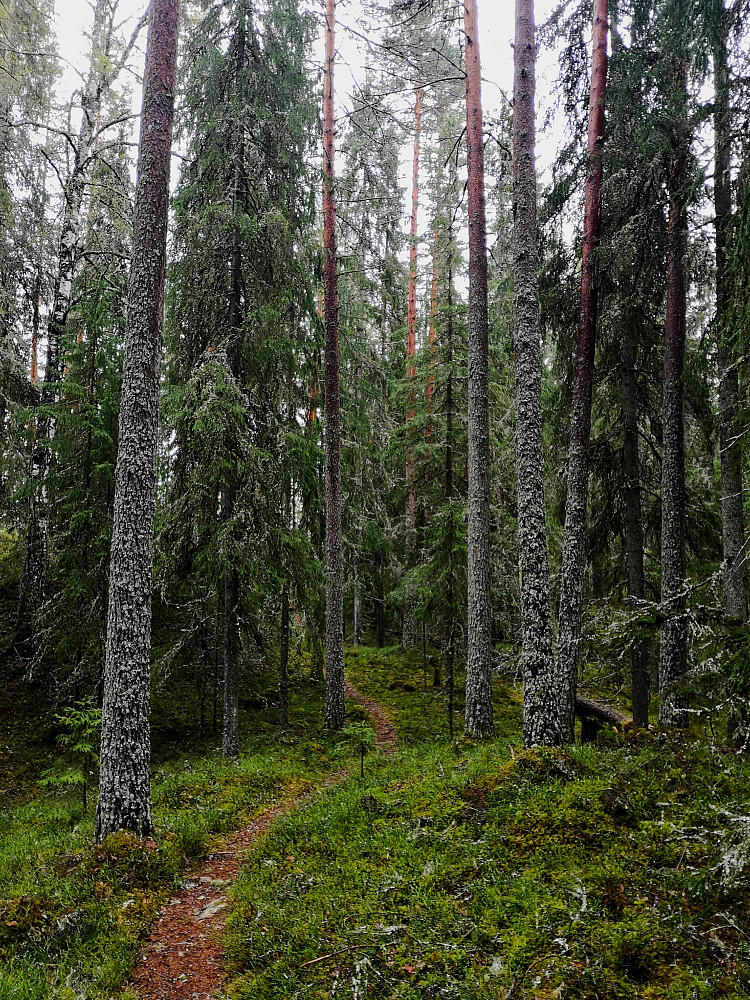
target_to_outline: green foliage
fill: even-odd
[[[64,757],[56,760],[52,767],[42,772],[39,786],[59,789],[74,786],[81,786],[84,813],[87,807],[87,790],[89,781],[94,774],[99,759],[98,750],[101,731],[101,711],[90,701],[84,701],[75,706],[71,706],[64,713],[54,716],[63,730],[56,742],[66,751]]]
[[[478,1000],[509,996],[533,998],[680,1000],[726,996],[739,1000],[750,988],[750,951],[747,947],[750,857],[746,832],[738,818],[746,809],[747,760],[688,739],[672,742],[656,734],[619,735],[611,746],[584,745],[562,750],[521,750],[519,710],[502,687],[496,702],[499,738],[487,745],[456,744],[420,739],[372,767],[364,786],[358,782],[327,789],[315,804],[278,822],[256,849],[235,890],[229,935],[230,958],[237,971],[228,991],[232,998],[311,997],[451,997]],[[347,661],[361,690],[389,701],[401,720],[415,715],[424,692],[387,692],[394,678],[417,682],[419,673],[403,652],[362,649]]]

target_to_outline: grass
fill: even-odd
[[[750,997],[750,761],[695,735],[602,732],[598,743],[554,751],[523,751],[520,739],[521,697],[513,684],[499,679],[495,690],[496,735],[492,741],[448,740],[444,690],[425,686],[421,650],[407,653],[395,648],[347,650],[347,672],[358,688],[387,708],[400,733],[396,754],[367,753],[360,778],[361,708],[352,708],[352,738],[322,733],[322,686],[297,678],[289,731],[280,733],[264,698],[244,714],[243,761],[231,767],[193,733],[181,749],[163,707],[154,730],[162,735],[153,777],[156,836],[145,844],[122,833],[93,848],[93,818],[74,795],[23,797],[0,820],[0,1000],[103,1000],[117,996],[145,930],[188,866],[199,861],[224,833],[239,827],[275,800],[306,796],[299,809],[281,817],[257,843],[232,893],[226,940],[232,1000],[279,998],[514,1000],[683,1000]],[[347,761],[349,779],[326,787],[320,779]],[[456,691],[456,733],[461,733],[462,692]],[[32,764],[50,757],[48,748],[36,758],[32,737],[27,743]]]
[[[93,805],[85,815],[78,795],[42,795],[6,811],[0,818],[0,1000],[100,1000],[117,995],[121,983],[131,969],[138,942],[188,865],[203,857],[222,834],[237,829],[275,801],[298,796],[315,787],[324,775],[338,767],[343,753],[354,761],[356,751],[320,731],[323,710],[321,686],[300,683],[292,699],[289,730],[282,733],[271,723],[271,711],[245,717],[242,763],[226,767],[217,752],[171,755],[154,770],[152,786],[156,832],[153,841],[144,843],[126,834],[116,834],[98,848],[93,846]],[[256,735],[246,735],[251,725]],[[27,769],[18,762],[25,778]]]
[[[406,736],[394,758],[371,761],[365,778],[329,789],[305,809],[281,819],[257,847],[235,888],[227,941],[233,978],[228,993],[235,1000],[275,998],[486,998],[683,1000],[750,996],[749,901],[748,761],[695,739],[644,734],[605,734],[600,743],[556,751],[523,751],[519,743],[520,705],[516,689],[501,683],[496,693],[497,736],[491,743],[447,742],[443,695],[421,689],[421,657],[389,651],[360,650],[349,653],[348,670],[359,689],[386,704]]]

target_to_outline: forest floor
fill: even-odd
[[[160,914],[125,988],[125,992],[134,991],[139,1000],[210,1000],[220,988],[226,977],[221,940],[228,897],[227,890],[236,880],[245,854],[275,820],[310,801],[311,792],[286,799],[262,811],[253,821],[218,846],[204,862],[187,873],[180,886],[179,893],[171,898]],[[349,700],[362,706],[376,723],[376,741],[379,749],[392,752],[396,742],[395,727],[381,706],[358,692],[351,683],[346,684],[346,695]],[[344,779],[348,773],[347,769],[339,769],[326,777],[320,787],[327,787]]]
[[[239,764],[223,764],[209,711],[189,677],[176,678],[177,688],[155,687],[153,797],[156,832],[151,842],[118,833],[98,847],[93,844],[93,800],[83,809],[79,790],[51,789],[42,794],[35,781],[56,755],[60,727],[6,661],[0,662],[0,759],[5,808],[0,815],[0,1000],[112,1000],[219,996],[241,1000],[703,1000],[750,998],[750,761],[698,723],[687,734],[603,729],[596,742],[555,750],[523,750],[521,739],[521,694],[510,673],[495,676],[495,738],[479,743],[460,737],[463,689],[456,688],[455,739],[448,734],[446,689],[430,684],[433,663],[418,650],[347,648],[346,674],[361,696],[359,706],[348,700],[348,730],[336,735],[323,731],[323,686],[306,655],[295,659],[289,729],[279,729],[274,676],[253,674],[242,710],[242,754]],[[376,720],[383,753],[355,742],[369,714]],[[201,960],[202,980],[189,970],[195,943],[209,945]]]

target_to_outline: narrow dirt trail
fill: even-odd
[[[244,854],[275,820],[312,798],[314,792],[280,802],[266,809],[251,823],[230,838],[200,866],[185,876],[180,893],[165,906],[140,955],[137,966],[123,988],[133,990],[141,1000],[211,1000],[224,983],[223,956],[220,940],[227,900],[226,891],[239,874]],[[396,741],[395,728],[385,712],[377,703],[359,693],[351,684],[346,683],[347,698],[365,707],[375,722],[377,745],[387,753],[394,752]],[[341,770],[329,775],[322,784],[326,787],[343,780],[349,772]]]

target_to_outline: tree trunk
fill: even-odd
[[[224,630],[223,635],[224,681],[223,727],[222,736],[222,756],[228,760],[239,760],[239,640],[238,611],[240,587],[240,578],[237,570],[230,568],[226,574],[224,582]],[[234,490],[231,486],[226,492],[227,509],[234,509]]]
[[[687,98],[687,67],[683,61],[677,69],[677,94],[682,106],[677,124],[668,182],[670,201],[669,211],[663,395],[661,566],[661,610],[662,614],[659,683],[659,725],[686,725],[685,697],[678,689],[686,670],[685,576],[686,572],[686,495],[684,441],[684,372],[686,337],[687,276],[686,270],[687,232],[686,188],[689,147],[685,109]]]
[[[446,503],[450,504],[453,498],[453,290],[452,286],[453,270],[453,236],[449,225],[448,234],[447,291],[447,327],[446,334],[447,346],[446,355],[447,377],[445,406],[446,418],[445,477],[444,490]],[[452,515],[449,522],[448,550],[449,563],[446,581],[446,604],[448,611],[448,630],[445,657],[445,673],[448,702],[447,706],[449,729],[449,738],[453,738],[454,727],[455,651],[456,617],[454,604],[456,587],[453,569],[453,556],[455,540],[453,527],[454,523]]]
[[[587,147],[588,163],[585,199],[579,319],[571,417],[567,490],[558,627],[558,669],[562,682],[563,740],[574,740],[576,687],[581,627],[583,582],[585,569],[590,430],[597,314],[597,287],[595,279],[595,252],[599,242],[601,227],[602,154],[604,141],[607,62],[608,0],[594,0],[593,45]]]
[[[339,731],[345,725],[345,688],[343,646],[343,565],[341,511],[338,319],[337,251],[336,246],[334,180],[334,58],[335,0],[326,0],[326,18],[323,117],[323,191],[324,247],[323,252],[325,348],[325,425],[326,563],[326,640],[325,663],[326,686],[325,727]]]
[[[413,156],[411,224],[410,233],[410,261],[408,291],[406,348],[406,376],[409,383],[406,419],[406,506],[405,541],[407,571],[412,568],[416,545],[416,493],[414,459],[414,447],[409,426],[415,415],[415,394],[416,369],[415,365],[417,318],[417,246],[419,191],[419,165],[421,112],[423,92],[420,87],[416,93]],[[414,615],[414,587],[408,585],[404,597],[403,634],[403,647],[412,648],[417,642],[417,631]]]
[[[481,102],[481,77],[476,0],[466,0],[464,11],[464,29],[466,37],[466,90],[469,250],[468,353],[468,632],[465,720],[466,734],[475,737],[490,736],[493,730],[492,685],[492,624],[489,526],[490,522],[489,371],[489,340],[483,138]]]
[[[73,165],[63,189],[60,244],[52,307],[48,324],[45,369],[40,400],[42,406],[49,407],[57,399],[57,385],[63,374],[59,368],[61,344],[65,333],[74,277],[80,255],[81,232],[83,224],[82,209],[87,177],[93,161],[104,94],[122,68],[122,62],[115,64],[110,58],[113,26],[108,0],[96,0],[91,37],[91,52],[86,80],[81,99],[81,124],[72,149]],[[47,563],[48,509],[47,476],[51,459],[51,444],[55,429],[53,417],[45,414],[37,423],[31,466],[32,491],[24,561],[21,578],[18,613],[18,634],[25,638],[43,603]],[[137,28],[126,50],[126,56],[135,42],[140,28]]]
[[[151,0],[133,224],[133,246],[128,288],[127,317],[110,569],[110,583],[102,724],[100,780],[96,824],[96,841],[121,828],[145,837],[151,832],[149,688],[154,506],[155,500],[159,384],[170,167],[178,27],[178,0]]]
[[[290,613],[289,600],[289,584],[285,579],[282,590],[281,609],[280,661],[279,672],[279,725],[284,729],[288,724],[289,688],[288,664],[289,660],[289,637],[290,633],[289,622]]]
[[[555,746],[564,741],[565,729],[559,710],[563,704],[553,651],[544,492],[541,397],[541,352],[539,327],[537,218],[535,154],[535,29],[533,0],[516,0],[513,142],[514,278],[514,321],[516,372],[516,456],[519,552],[523,646],[522,671],[524,686],[524,746]]]
[[[742,482],[742,452],[737,421],[739,405],[739,379],[731,344],[731,332],[725,327],[729,293],[726,272],[727,231],[731,220],[732,205],[731,190],[731,145],[727,48],[727,18],[722,0],[714,0],[715,37],[713,43],[715,84],[714,113],[715,146],[714,169],[714,195],[716,238],[716,298],[717,354],[719,373],[719,424],[723,550],[724,573],[723,580],[724,611],[729,618],[745,621],[748,613],[746,590],[746,555],[745,551]]]
[[[631,612],[636,613],[645,595],[645,583],[643,549],[643,524],[642,520],[636,374],[636,345],[633,327],[626,317],[622,333],[621,374],[623,405],[623,476],[625,484],[625,523],[628,603]],[[648,726],[650,683],[646,640],[635,634],[631,646],[631,665],[633,720],[634,726]]]

